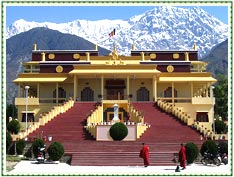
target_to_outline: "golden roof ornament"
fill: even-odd
[[[197,50],[197,46],[196,43],[194,43],[193,48],[195,50]]]

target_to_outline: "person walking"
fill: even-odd
[[[182,170],[186,169],[186,149],[184,145],[182,144],[184,143],[181,143],[181,147],[179,153],[179,159],[180,165],[182,168]]]
[[[143,145],[141,150],[140,153],[140,157],[143,158],[144,162],[144,166],[146,167],[149,166],[149,146],[145,145],[145,143],[142,143],[142,145]]]

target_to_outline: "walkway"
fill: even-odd
[[[175,167],[171,166],[151,166],[147,167],[139,166],[70,166],[64,163],[54,164],[36,164],[36,161],[22,161],[18,163],[12,171],[5,173],[8,175],[22,175],[26,176],[37,175],[73,175],[71,176],[78,175],[94,175],[92,176],[101,175],[142,175],[140,174],[149,175],[199,175],[197,176],[206,175],[217,175],[228,176],[232,175],[230,165],[222,165],[218,167],[216,166],[205,166],[201,164],[194,164],[187,166],[186,170],[181,170],[181,172],[175,172]]]

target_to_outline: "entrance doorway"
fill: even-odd
[[[124,98],[124,90],[126,86],[125,87],[125,83],[124,80],[116,79],[112,79],[110,80],[106,80],[106,82],[105,86],[107,95],[106,98],[108,100],[123,100]]]
[[[120,89],[110,88],[108,89],[107,90],[107,100],[123,100],[124,98],[124,89]]]

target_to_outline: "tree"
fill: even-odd
[[[220,116],[224,119],[222,120],[227,120],[228,118],[228,81],[226,77],[226,76],[219,74],[218,76],[217,74],[218,83],[217,81],[216,85],[214,89],[215,103],[214,109],[215,117],[219,117]]]
[[[18,120],[17,119],[13,119],[8,123],[7,128],[7,129],[10,133],[14,134],[18,134],[18,133],[20,130],[20,124]]]
[[[6,111],[6,118],[7,122],[6,120],[7,124],[9,121],[9,117],[16,118],[17,118],[17,109],[15,105],[11,104],[7,104]]]
[[[226,133],[227,127],[227,126],[222,120],[216,119],[215,122],[215,130],[218,134],[225,133]]]

